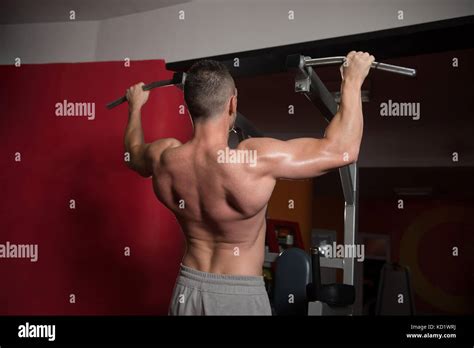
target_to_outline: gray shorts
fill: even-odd
[[[169,309],[169,315],[271,315],[271,307],[262,276],[240,276],[216,274],[199,271],[185,266],[181,264],[180,273],[177,280],[172,297]]]

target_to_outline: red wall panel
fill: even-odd
[[[179,226],[173,216],[154,196],[150,179],[143,179],[125,166],[124,159],[123,136],[127,120],[127,105],[122,105],[112,110],[106,110],[105,105],[123,94],[130,85],[142,81],[146,83],[171,77],[172,73],[165,70],[164,61],[138,61],[125,68],[123,62],[26,65],[20,67],[0,66],[0,104],[2,112],[0,119],[0,243],[38,244],[38,262],[17,258],[0,258],[0,315],[109,314],[165,314],[183,251],[183,240]],[[174,87],[154,89],[141,113],[146,142],[162,137],[173,137],[186,142],[192,136],[192,127],[188,117],[178,113],[178,106],[184,103],[182,92]],[[85,117],[59,117],[55,115],[55,104],[62,101],[95,103],[95,120],[89,120]],[[131,247],[131,256],[124,256],[124,247]],[[15,162],[15,152],[21,153],[21,162]],[[69,201],[75,199],[76,209],[70,209]],[[70,294],[76,295],[76,303],[70,304]]]

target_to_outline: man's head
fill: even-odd
[[[222,63],[211,60],[202,60],[193,64],[186,74],[186,79],[184,85],[184,95],[187,106],[194,122],[205,121],[218,116],[229,116],[230,127],[232,126],[235,119],[237,103],[237,93],[234,81],[228,70]]]

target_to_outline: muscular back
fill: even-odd
[[[262,175],[261,167],[253,167],[246,163],[217,163],[217,153],[223,147],[203,146],[192,141],[183,145],[172,147],[163,152],[159,160],[160,164],[154,167],[153,184],[155,193],[160,201],[174,213],[182,228],[186,239],[187,248],[183,263],[199,270],[213,273],[254,275],[260,274],[264,254],[265,226],[265,215],[267,204],[275,184],[275,179],[269,176]]]
[[[187,248],[183,261],[185,265],[205,272],[240,275],[260,275],[264,259],[265,219],[266,208],[277,178],[298,179],[316,177],[331,169],[352,163],[357,157],[357,150],[351,151],[351,147],[327,137],[322,139],[302,138],[285,141],[269,138],[251,138],[240,143],[237,150],[256,151],[256,165],[252,166],[247,163],[234,164],[217,162],[217,154],[224,146],[214,146],[193,140],[183,145],[175,139],[156,144],[156,150],[150,145],[148,157],[152,165],[152,170],[154,190],[159,200],[174,212],[185,234]]]
[[[260,275],[264,257],[265,211],[277,178],[299,179],[316,177],[330,170],[353,163],[357,160],[363,131],[363,120],[360,88],[375,58],[367,53],[353,51],[348,54],[346,62],[342,68],[341,101],[339,109],[326,129],[323,139],[301,138],[284,141],[268,138],[252,138],[239,143],[239,149],[257,151],[257,162],[255,168],[246,164],[226,164],[217,162],[217,151],[222,150],[227,142],[229,129],[234,125],[237,107],[237,89],[229,94],[225,103],[221,101],[219,109],[215,104],[225,87],[222,67],[215,66],[200,77],[195,76],[194,88],[188,77],[185,86],[185,97],[198,114],[209,116],[204,121],[194,124],[194,139],[183,145],[175,139],[163,138],[149,144],[144,142],[140,111],[147,99],[149,92],[143,90],[143,82],[131,87],[126,93],[129,104],[129,121],[125,133],[125,148],[132,155],[128,166],[144,177],[152,176],[154,190],[160,201],[173,211],[182,227],[187,241],[187,248],[183,261],[185,265],[204,272],[240,275]],[[220,76],[214,76],[210,81],[208,74],[213,74],[221,70]],[[223,82],[215,89],[216,79]],[[196,91],[200,91],[203,101],[197,97]]]

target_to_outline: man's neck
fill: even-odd
[[[226,116],[216,116],[212,118],[204,121],[199,121],[194,124],[194,133],[193,142],[197,143],[206,147],[211,147],[220,146],[224,147],[228,145],[229,131],[229,125],[227,121]]]

